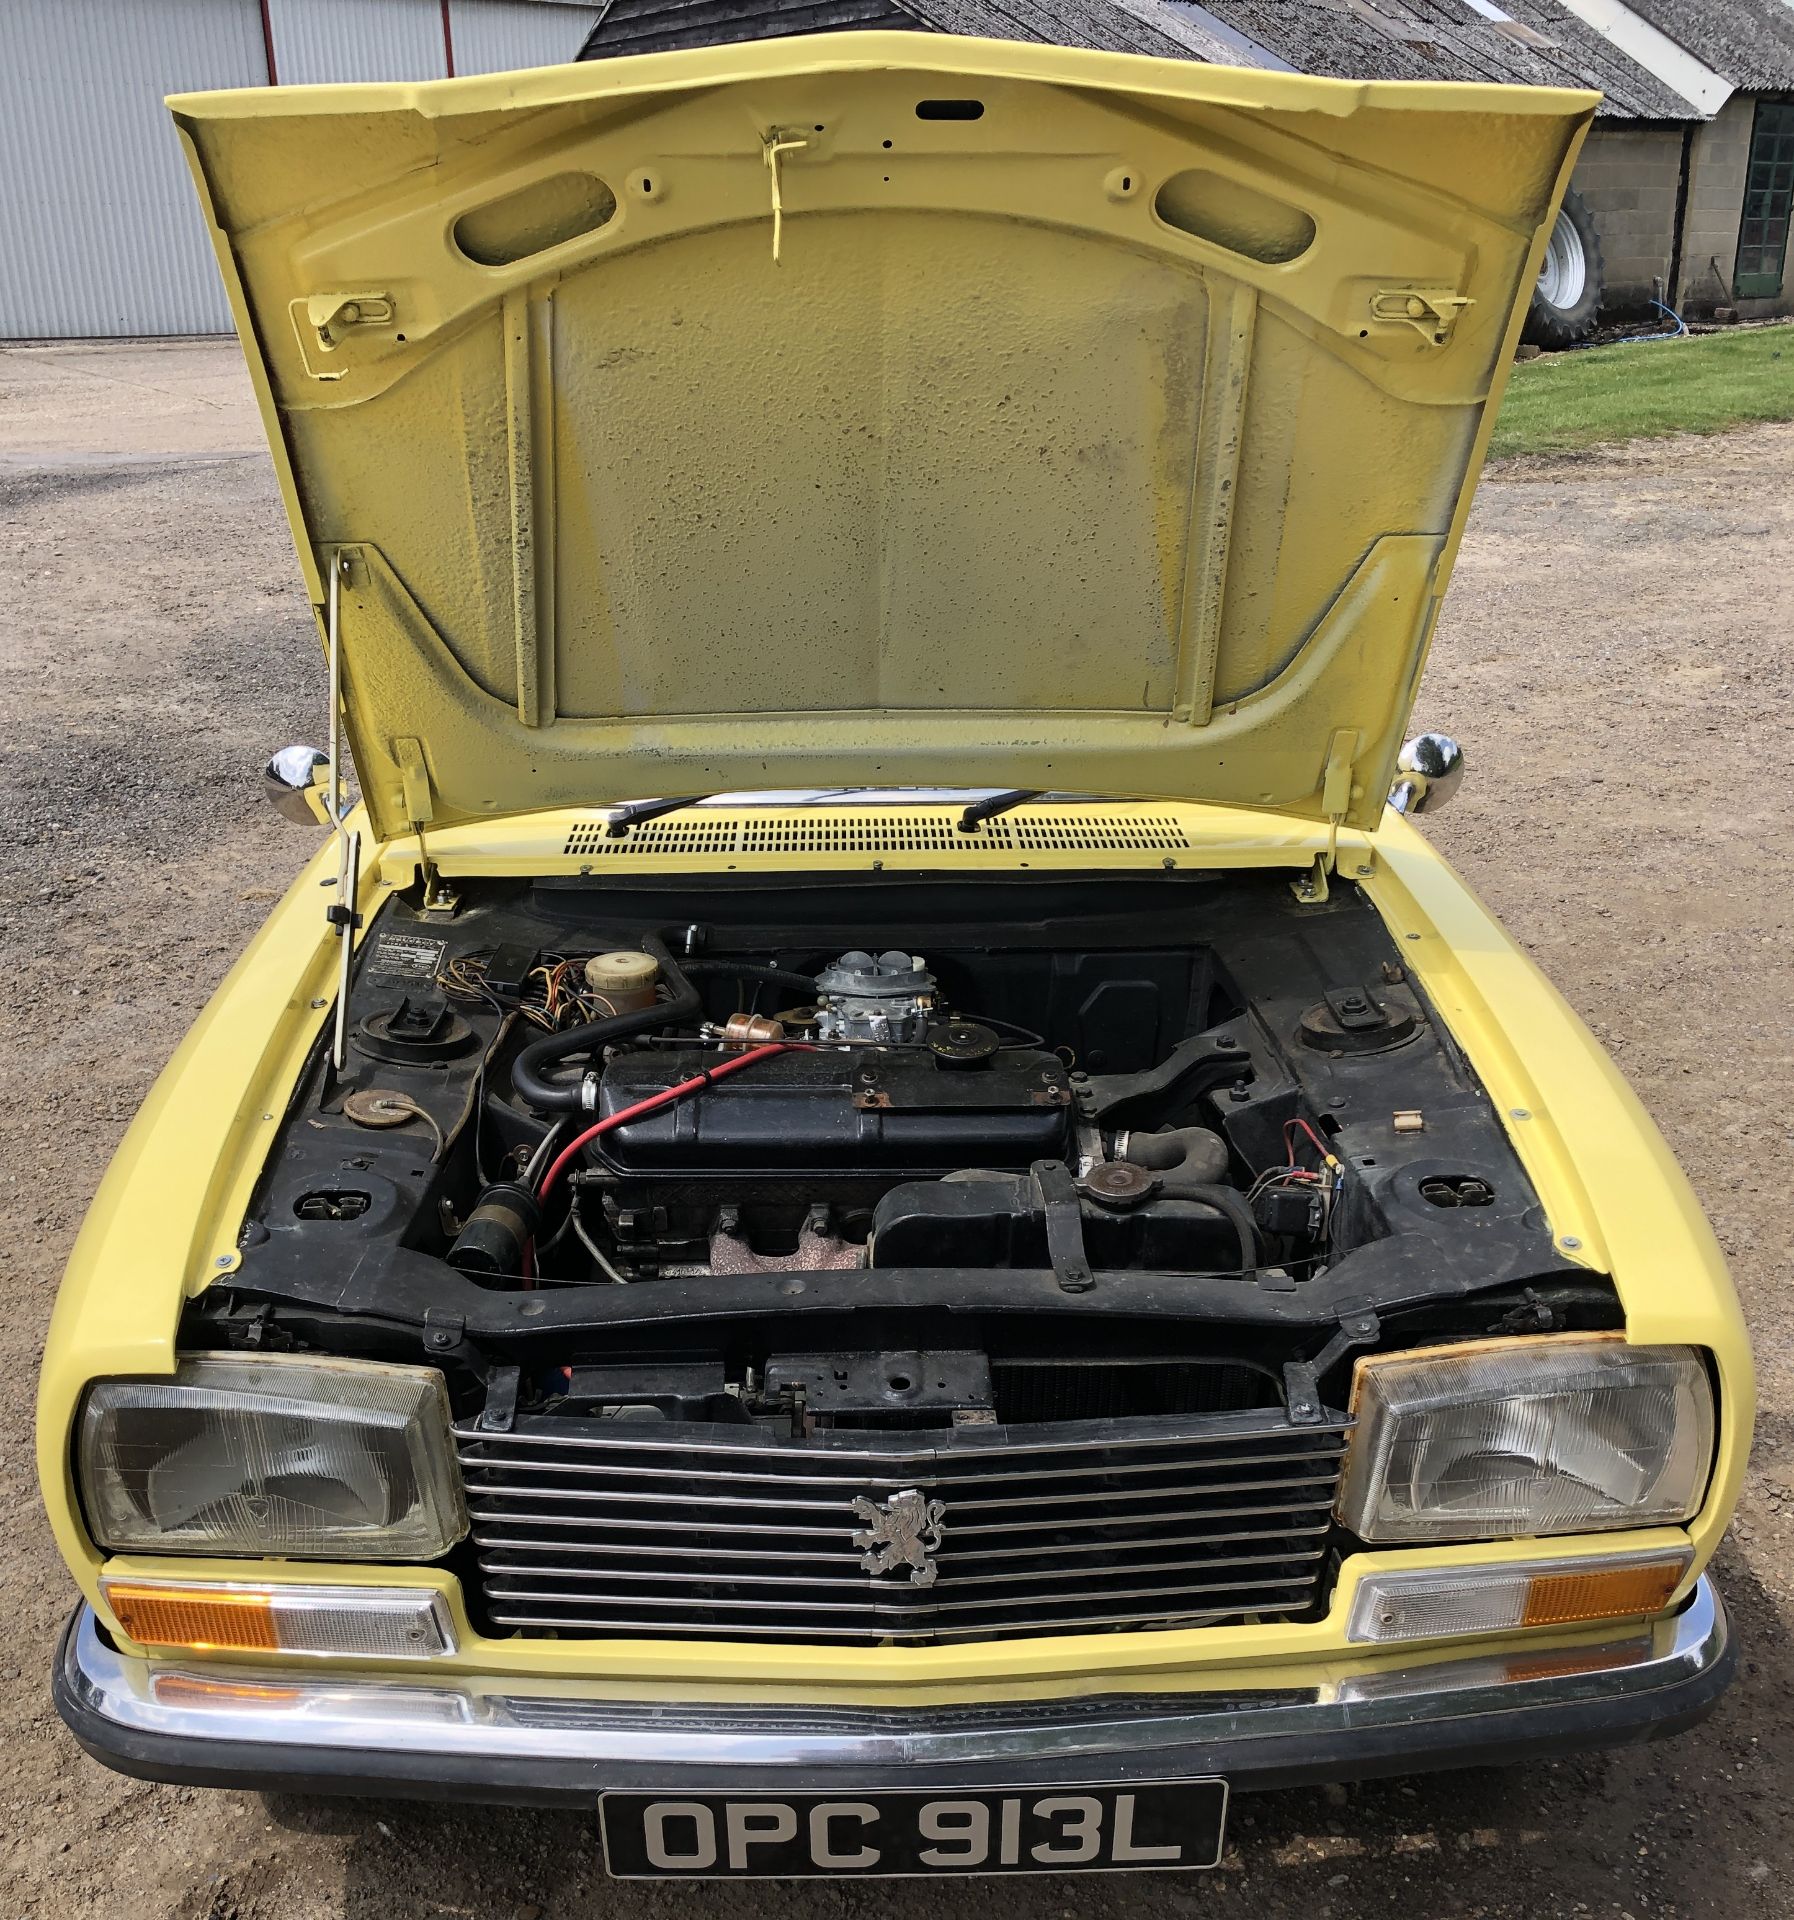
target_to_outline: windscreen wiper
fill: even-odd
[[[713,795],[701,795],[644,799],[623,803],[614,809],[606,830],[606,838],[623,838],[631,827],[698,804]]]
[[[621,803],[613,809],[606,830],[606,838],[623,838],[631,827],[698,804],[715,795],[696,795],[645,799]],[[1040,796],[1041,790],[1006,790],[970,803],[960,814],[958,831],[973,834],[985,822]]]
[[[1041,790],[1004,790],[971,803],[962,812],[958,822],[958,831],[969,834],[977,832],[982,824],[1018,806],[1040,797]]]

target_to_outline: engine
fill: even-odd
[[[378,1316],[396,1300],[470,1320],[473,1297],[641,1288],[658,1347],[722,1339],[736,1392],[792,1343],[764,1323],[791,1301],[912,1302],[886,1338],[998,1341],[1018,1368],[1037,1335],[1070,1367],[1082,1338],[1056,1318],[1080,1294],[1118,1307],[1113,1277],[1137,1275],[1156,1312],[1241,1282],[1262,1302],[1364,1269],[1398,1290],[1408,1272],[1508,1271],[1536,1229],[1526,1184],[1372,910],[1346,894],[1323,921],[1303,917],[1274,875],[1225,880],[944,882],[637,894],[608,885],[470,885],[452,922],[393,901],[357,955],[346,1071],[319,1062],[297,1098],[245,1231],[243,1278],[277,1299],[304,1299],[335,1274]],[[536,1303],[516,1316],[520,1336],[570,1318]],[[1104,1323],[1144,1366],[1153,1337]],[[996,1300],[1002,1316],[971,1333],[970,1298]],[[764,1291],[706,1291],[759,1276],[790,1278]],[[858,1352],[867,1332],[837,1326],[827,1336]]]
[[[581,1081],[597,1112],[567,1180],[570,1236],[611,1280],[888,1266],[1037,1267],[1052,1256],[1048,1220],[1054,1205],[1073,1209],[1089,1257],[1107,1265],[1243,1272],[1258,1264],[1255,1217],[1228,1184],[1228,1145],[1207,1127],[1106,1131],[1079,1110],[1094,1110],[1089,1074],[1070,1065],[1075,1053],[1014,1022],[951,1004],[926,956],[897,948],[843,952],[806,974],[759,957],[726,964],[623,951],[557,962],[586,987],[570,1001],[574,1013],[598,1007],[619,1036]],[[491,1191],[448,1258],[475,1271],[495,1271],[495,1205],[521,1247],[530,1234],[529,1198]],[[775,994],[773,1012],[739,1008],[681,1029],[675,1008],[705,974],[733,979],[739,1001]],[[579,1027],[564,1048],[537,1041],[535,1055],[592,1050],[597,1036]],[[1169,1113],[1192,1076],[1173,1072],[1158,1104]],[[1319,1203],[1293,1224],[1311,1241],[1326,1224]],[[1318,1191],[1319,1171],[1296,1175]]]

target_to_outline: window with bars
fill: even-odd
[[[1733,287],[1739,299],[1771,298],[1781,293],[1791,217],[1794,208],[1794,99],[1762,99],[1757,104],[1744,196]]]

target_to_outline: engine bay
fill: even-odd
[[[474,1407],[494,1401],[618,1417],[765,1423],[794,1433],[1277,1408],[1296,1418],[1342,1402],[1351,1355],[1394,1339],[1619,1323],[1609,1285],[1559,1261],[1535,1194],[1485,1093],[1365,896],[1343,881],[1320,908],[1299,904],[1282,875],[1243,873],[816,882],[756,876],[692,887],[635,877],[465,882],[452,917],[403,897],[387,903],[357,953],[343,1074],[321,1046],[297,1089],[243,1232],[241,1268],[195,1303],[190,1343],[299,1345],[438,1360]]]

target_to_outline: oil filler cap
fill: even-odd
[[[994,1057],[1001,1045],[1000,1037],[993,1029],[975,1022],[952,1020],[932,1024],[927,1028],[926,1045],[940,1067],[950,1069],[968,1068],[984,1065]]]

